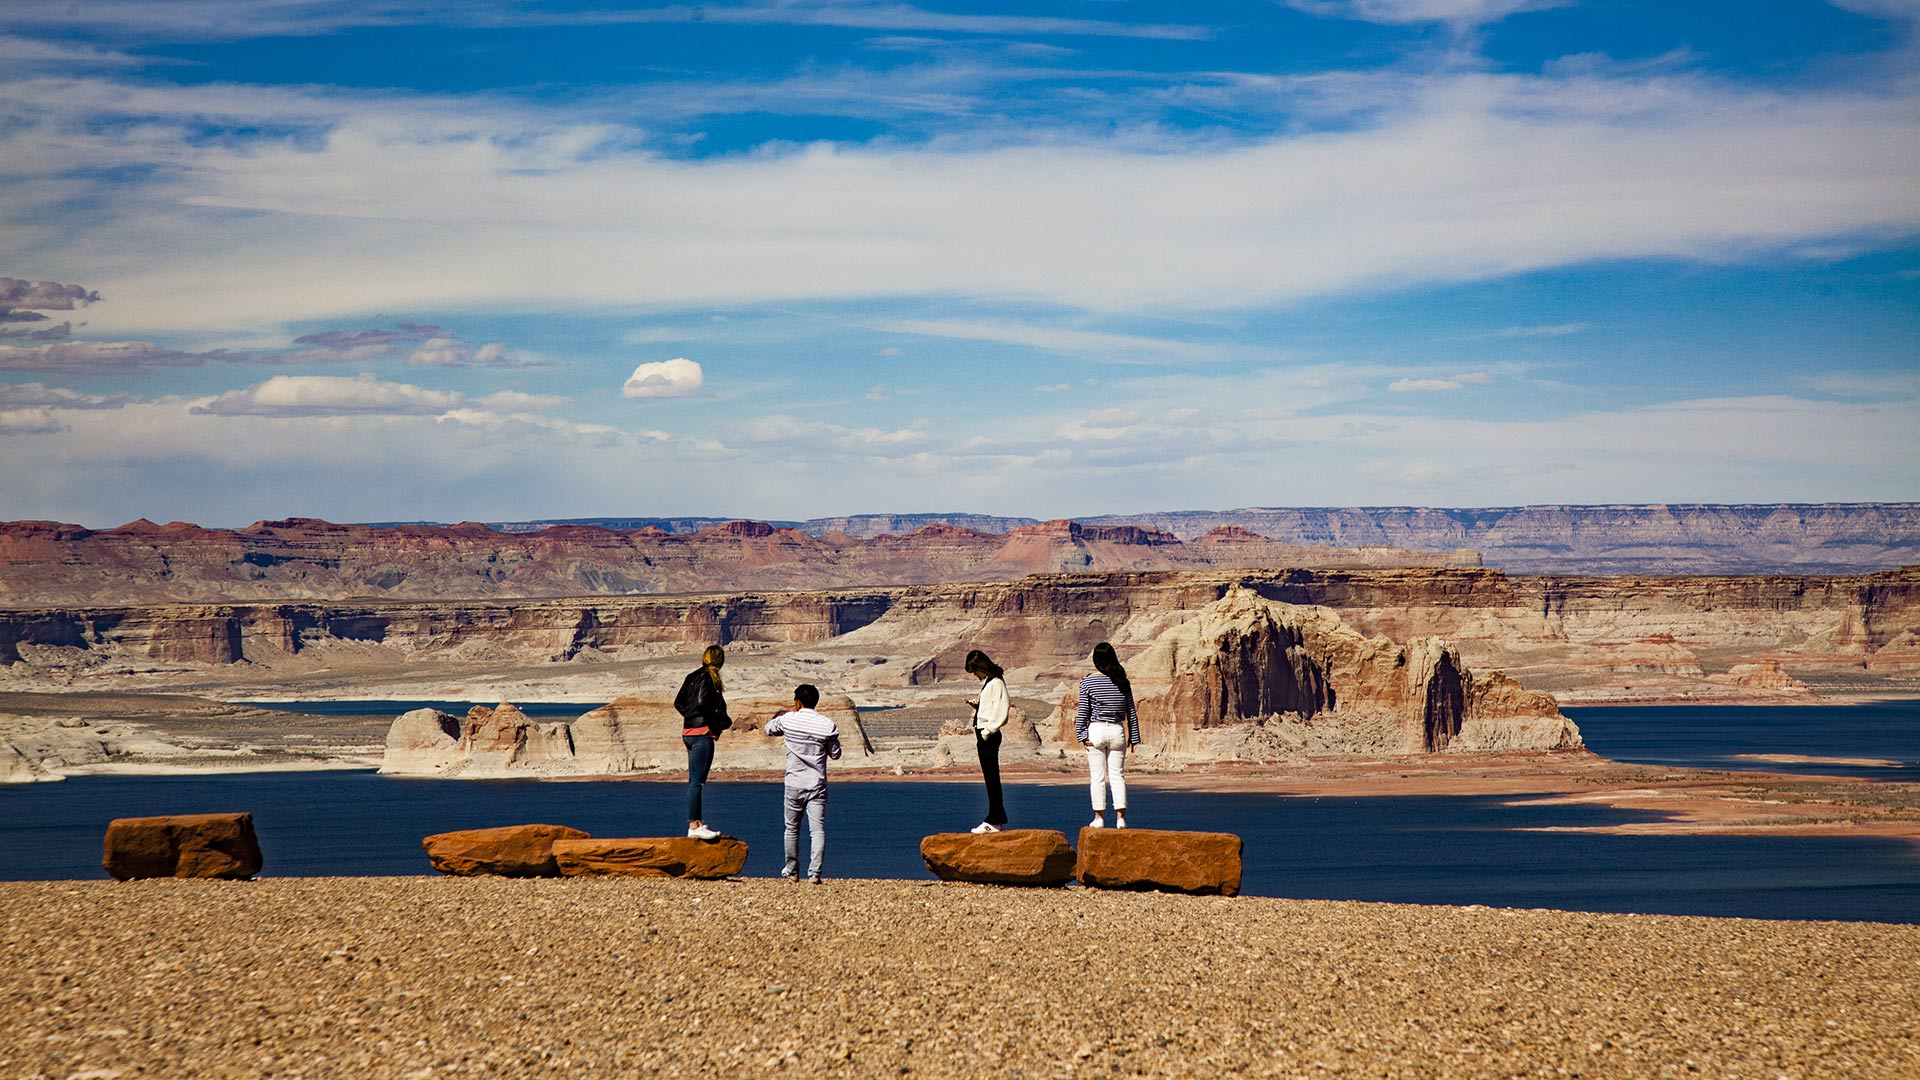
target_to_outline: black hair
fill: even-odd
[[[810,684],[801,684],[794,690],[794,700],[804,708],[812,708],[819,702],[820,694],[817,688]]]
[[[1111,644],[1103,641],[1094,648],[1091,659],[1096,670],[1105,675],[1118,687],[1129,702],[1133,701],[1133,695],[1127,674]]]
[[[964,663],[964,670],[985,680],[996,678],[1004,678],[1004,670],[993,662],[987,654],[975,648],[967,654]]]

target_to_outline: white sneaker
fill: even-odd
[[[1097,815],[1091,822],[1088,827],[1096,829],[1105,828],[1105,823],[1103,817]]]
[[[703,825],[696,827],[689,827],[686,835],[690,838],[695,838],[703,840],[710,840],[718,838],[722,835],[717,831]]]
[[[975,834],[981,834],[996,833],[1002,830],[999,827],[987,822],[982,822],[970,831]]]
[[[1124,829],[1128,827],[1124,815],[1117,814],[1114,827],[1120,829]]]

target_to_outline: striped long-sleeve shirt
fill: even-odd
[[[1083,742],[1087,741],[1089,725],[1093,722],[1124,723],[1127,729],[1129,745],[1137,745],[1140,741],[1138,718],[1133,701],[1105,674],[1094,672],[1083,677],[1078,684],[1078,698],[1075,724],[1076,740]]]
[[[832,719],[810,708],[803,708],[781,714],[766,724],[764,731],[768,736],[784,736],[787,752],[785,786],[798,791],[824,789],[827,781],[827,760],[841,758],[842,752],[837,726]]]

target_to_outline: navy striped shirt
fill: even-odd
[[[1078,685],[1078,699],[1075,726],[1076,740],[1082,742],[1087,741],[1089,725],[1093,722],[1125,723],[1128,734],[1128,745],[1137,745],[1140,741],[1138,717],[1131,697],[1123,692],[1107,675],[1097,672],[1083,676]]]

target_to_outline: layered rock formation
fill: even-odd
[[[741,520],[682,536],[657,529],[619,530],[587,526],[557,526],[533,533],[504,533],[482,525],[370,527],[291,518],[228,530],[141,521],[107,531],[36,521],[0,523],[0,605],[80,605],[107,602],[293,600],[363,596],[458,599],[682,593],[718,589],[810,589],[1007,579],[1037,572],[1157,570],[1290,566],[1412,566],[1479,565],[1472,551],[1426,553],[1373,546],[1355,552],[1319,546],[1298,547],[1245,533],[1188,545],[1170,534],[1132,526],[1085,526],[1063,519],[995,534],[933,524],[904,536],[823,536]],[[160,659],[238,652],[233,626],[211,618],[175,626],[174,637],[154,643]]]
[[[390,775],[476,779],[516,776],[582,776],[686,768],[686,750],[681,738],[682,722],[667,698],[623,697],[572,720],[534,720],[509,703],[473,707],[464,719],[424,707],[399,716],[389,731],[381,772]],[[744,698],[728,702],[735,726],[716,741],[715,769],[783,769],[784,743],[760,734],[767,720],[793,707],[790,700]],[[843,695],[823,696],[817,710],[833,718],[842,732],[843,754],[850,763],[871,755],[852,699]]]
[[[1077,857],[1063,832],[1027,829],[982,834],[962,833],[934,834],[923,839],[920,849],[925,866],[942,880],[989,884],[1044,887],[1063,885],[1073,879]]]
[[[1144,752],[1183,759],[1264,758],[1333,755],[1576,749],[1582,745],[1577,728],[1561,714],[1551,695],[1527,690],[1500,673],[1474,674],[1448,642],[1429,636],[1401,646],[1381,636],[1365,637],[1330,609],[1277,603],[1237,585],[1191,620],[1166,631],[1126,663],[1136,699]],[[1054,736],[1062,745],[1074,741],[1075,694],[1067,693],[1054,716]]]
[[[657,838],[557,839],[552,844],[553,855],[563,877],[679,877],[701,879],[720,879],[740,875],[750,850],[748,844],[730,836],[707,841],[683,837]]]

